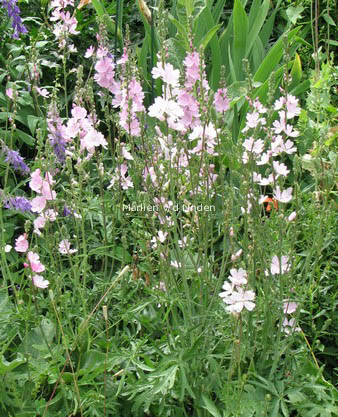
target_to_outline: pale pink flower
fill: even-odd
[[[167,232],[162,232],[161,230],[159,231],[158,232],[158,239],[162,244],[165,241],[168,234]]]
[[[181,267],[181,263],[175,260],[176,261],[171,261],[170,265],[176,268],[180,268]]]
[[[285,333],[288,335],[294,332],[300,332],[301,330],[301,328],[300,327],[296,327],[296,321],[293,317],[289,320],[285,317],[282,323],[284,333]]]
[[[11,99],[15,98],[14,97],[13,90],[12,88],[7,88],[6,91],[6,95]]]
[[[287,95],[286,105],[287,111],[287,119],[293,118],[294,117],[300,115],[301,111],[301,109],[298,105],[299,101],[295,96],[291,95]]]
[[[15,244],[15,249],[18,253],[19,252],[23,253],[27,251],[29,246],[29,243],[27,239],[27,234],[25,233],[22,235],[21,235],[16,239]]]
[[[291,222],[294,220],[295,220],[295,219],[297,215],[297,214],[295,211],[291,213],[288,218],[288,221]]]
[[[281,255],[281,264],[279,257],[275,255],[276,256],[273,256],[270,269],[272,275],[278,274],[282,274],[287,273],[290,269],[290,265],[288,256],[283,255],[282,257]]]
[[[243,251],[242,249],[239,249],[236,253],[231,256],[231,261],[233,262],[237,260],[241,255]]]
[[[41,234],[41,233],[40,229],[44,228],[45,225],[47,220],[46,219],[44,216],[40,216],[36,218],[33,223],[34,227],[34,232],[40,236]]]
[[[234,287],[234,285],[232,285],[228,282],[226,280],[223,284],[222,288],[224,291],[219,294],[220,297],[224,299],[230,296],[233,291]]]
[[[27,256],[28,262],[29,260],[29,265],[33,272],[43,272],[45,269],[44,265],[40,262],[39,255],[33,252],[28,252]]]
[[[266,122],[265,118],[261,118],[259,113],[257,112],[253,112],[251,113],[247,113],[246,118],[246,127],[241,131],[245,132],[250,128],[256,128],[259,124],[264,125],[266,124]]]
[[[46,206],[46,198],[42,196],[37,196],[39,197],[35,197],[31,202],[31,208],[32,212],[41,213],[44,209]]]
[[[298,304],[299,303],[288,300],[284,300],[283,305],[283,313],[286,314],[290,314],[295,313],[298,307]]]
[[[273,193],[274,198],[280,202],[284,203],[288,203],[289,202],[292,200],[292,191],[293,191],[292,187],[290,187],[283,191],[281,191],[279,186],[277,186]]]
[[[233,291],[232,294],[227,297],[223,298],[223,300],[227,305],[227,310],[232,313],[239,313],[245,308],[251,312],[255,307],[255,303],[253,302],[255,299],[255,293],[249,290],[245,291],[240,287],[238,287],[237,290]]]
[[[70,245],[71,245],[68,239],[63,239],[59,244],[59,252],[62,254],[72,254],[77,252],[77,249],[70,249]]]
[[[285,177],[289,174],[290,170],[288,170],[286,165],[284,163],[280,163],[277,161],[273,161],[273,167],[275,172],[279,175],[281,175]]]
[[[81,141],[81,146],[89,151],[94,149],[97,145],[98,146],[102,145],[103,148],[107,149],[107,142],[104,137],[103,134],[93,129],[91,129],[85,136]]]
[[[230,107],[230,102],[227,96],[227,89],[225,88],[221,88],[217,90],[217,91],[214,98],[214,104],[216,111],[221,113],[228,110]]]
[[[134,160],[133,156],[131,154],[125,147],[126,146],[122,146],[122,154],[125,159],[130,160]]]
[[[152,70],[152,74],[154,79],[161,78],[164,82],[173,87],[177,87],[178,86],[179,78],[179,70],[174,68],[171,63],[166,63],[163,68],[162,63],[158,62],[156,68],[155,66]]]
[[[29,183],[29,187],[34,191],[40,193],[43,181],[43,180],[41,177],[41,173],[40,169],[36,169],[35,171],[31,173],[31,180]]]
[[[44,289],[48,287],[49,283],[49,281],[44,279],[42,276],[35,274],[37,275],[33,275],[32,280],[33,284],[38,288]]]
[[[44,88],[40,89],[39,87],[35,87],[38,94],[45,98],[49,97],[50,94],[49,93],[47,90],[47,89]]]
[[[46,201],[55,200],[56,196],[56,192],[51,190],[51,183],[48,181],[43,181],[42,184],[41,191],[42,197],[44,197]]]
[[[228,278],[234,285],[239,286],[247,283],[247,272],[242,268],[236,269],[234,268],[230,270],[230,274],[231,274]]]
[[[91,45],[86,51],[84,57],[86,58],[90,58],[93,54],[95,51],[95,49],[93,45]]]

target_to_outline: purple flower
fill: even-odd
[[[4,201],[4,207],[8,209],[12,209],[23,212],[31,212],[31,204],[29,200],[24,197],[11,197]]]
[[[63,216],[66,217],[71,216],[73,214],[71,210],[65,205],[63,209]]]
[[[66,150],[66,128],[62,125],[62,121],[57,112],[56,108],[52,107],[49,112],[47,121],[48,125],[49,135],[48,134],[49,141],[59,162],[63,164],[66,158],[65,152]]]
[[[0,0],[0,2],[5,9],[6,6],[7,10],[8,17],[12,19],[12,27],[14,30],[13,38],[18,39],[20,34],[28,33],[26,28],[22,23],[22,21],[20,15],[20,10],[16,4],[16,0]]]
[[[15,171],[18,171],[24,174],[29,174],[30,172],[29,168],[28,167],[24,162],[24,158],[20,156],[19,152],[12,150],[6,146],[3,146],[3,151],[6,155],[5,160],[8,164],[12,165]]]

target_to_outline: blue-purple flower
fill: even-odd
[[[8,209],[13,209],[24,213],[25,212],[31,212],[31,203],[27,198],[23,197],[10,197],[4,201],[4,207]]]
[[[20,34],[28,33],[26,28],[22,23],[22,21],[20,15],[20,10],[16,4],[16,0],[0,0],[0,4],[1,4],[3,8],[7,8],[7,13],[9,18],[11,18],[12,22],[12,27],[14,31],[13,38],[18,39]]]
[[[15,171],[21,172],[23,174],[29,174],[30,170],[24,161],[24,158],[20,155],[18,151],[15,151],[9,148],[5,145],[3,145],[3,152],[5,155],[5,162],[11,165]]]

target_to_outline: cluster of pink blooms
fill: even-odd
[[[53,9],[52,14],[50,18],[51,21],[56,22],[53,32],[59,43],[59,47],[62,51],[67,45],[67,50],[70,52],[75,52],[77,51],[74,44],[67,44],[67,40],[69,37],[69,35],[76,35],[80,33],[76,30],[77,24],[77,20],[74,15],[71,15],[70,11],[65,10],[67,6],[74,7],[74,0],[53,0],[51,4],[51,8]]]
[[[49,112],[47,121],[49,134],[48,138],[54,150],[55,155],[60,162],[64,162],[67,155],[71,156],[73,153],[74,147],[76,143],[76,139],[80,139],[80,149],[83,153],[86,149],[87,153],[87,159],[91,158],[95,151],[95,148],[101,146],[107,150],[107,142],[102,133],[98,131],[95,127],[97,121],[93,115],[89,114],[85,108],[80,106],[74,105],[71,111],[72,117],[69,118],[66,125],[64,125],[55,108],[51,108]]]
[[[231,313],[241,313],[244,308],[251,311],[255,308],[255,291],[245,289],[244,286],[248,284],[247,277],[247,272],[242,268],[236,269],[234,268],[230,270],[230,276],[228,277],[228,281],[225,281],[222,287],[223,291],[219,295],[222,299],[226,305],[227,303],[226,310]]]
[[[39,195],[32,199],[31,202],[32,212],[40,214],[34,221],[34,232],[41,236],[40,229],[44,228],[47,221],[55,221],[58,214],[55,210],[51,208],[47,208],[47,202],[51,201],[56,199],[56,192],[52,190],[52,187],[55,182],[53,179],[53,175],[49,172],[46,172],[44,176],[45,177],[41,176],[41,169],[36,169],[31,175],[31,179],[29,183],[29,187]]]
[[[194,155],[200,158],[203,152],[212,157],[217,155],[216,149],[218,132],[212,121],[201,122],[201,115],[205,110],[209,100],[210,90],[205,74],[204,67],[198,52],[194,51],[187,55],[184,61],[185,73],[184,86],[180,86],[180,72],[170,63],[162,64],[159,56],[157,64],[152,70],[152,77],[163,81],[163,94],[155,98],[154,102],[148,109],[147,115],[158,120],[159,124],[155,126],[157,137],[153,146],[152,164],[145,167],[143,173],[144,184],[145,188],[149,178],[154,187],[159,186],[158,175],[161,172],[162,190],[168,185],[169,177],[166,166],[176,169],[183,177],[185,182],[189,181],[191,172],[188,168],[190,160]],[[107,50],[101,47],[97,50],[95,68],[96,72],[94,78],[98,84],[113,94],[112,106],[120,109],[119,118],[119,125],[130,135],[136,137],[141,135],[140,117],[145,115],[145,108],[143,104],[144,96],[141,85],[135,77],[126,76],[126,64],[128,57],[126,49],[121,59],[117,63],[120,67],[120,80],[115,80],[115,66],[113,60]],[[125,190],[134,186],[128,172],[129,161],[133,159],[131,155],[125,151],[121,153],[125,161],[115,168],[110,187],[117,183]],[[213,165],[208,165],[208,161],[204,161],[200,168],[199,178],[200,184],[194,189],[196,194],[217,180]],[[226,88],[221,88],[215,93],[214,102],[216,112],[222,114],[230,108]],[[200,93],[202,89],[205,93],[204,102],[200,102]],[[94,49],[87,50],[86,56],[92,56]],[[165,128],[161,129],[161,122],[165,122]],[[176,131],[175,141],[172,137]],[[187,134],[188,141],[183,137]],[[188,142],[189,150],[185,149]]]
[[[28,251],[29,247],[29,243],[27,239],[27,233],[21,235],[16,239],[15,244],[15,251],[22,253],[26,253],[28,250],[27,257],[27,262],[23,263],[26,268],[29,268],[32,274],[32,281],[34,286],[44,289],[48,287],[49,281],[44,279],[39,273],[45,271],[45,266],[41,262],[38,254],[31,251]]]
[[[289,187],[283,190],[276,182],[279,177],[286,178],[290,171],[284,163],[273,159],[284,154],[292,154],[296,152],[294,142],[290,139],[298,136],[299,132],[293,129],[291,125],[287,124],[286,120],[291,119],[300,114],[300,109],[297,98],[289,94],[277,100],[274,104],[274,109],[279,111],[279,118],[273,122],[271,142],[267,143],[262,139],[257,137],[261,132],[263,137],[267,137],[268,129],[266,126],[266,118],[263,116],[267,113],[267,109],[256,99],[252,104],[254,110],[246,115],[246,124],[242,132],[247,135],[243,143],[244,150],[242,160],[245,165],[250,161],[254,162],[257,167],[270,165],[270,174],[264,177],[259,173],[254,170],[252,180],[261,186],[269,186],[273,187],[273,195],[274,199],[282,203],[289,203],[292,199],[293,188]],[[248,204],[249,210],[242,207],[242,212],[250,212],[250,198],[248,198]],[[261,204],[268,196],[262,195],[259,200]]]

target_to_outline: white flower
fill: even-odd
[[[289,320],[286,318],[285,317],[282,324],[283,328],[283,331],[287,334],[289,335],[290,334],[293,332],[300,332],[301,330],[301,328],[300,327],[296,327],[295,324],[296,323],[294,318],[292,318]]]
[[[272,275],[278,274],[282,273],[281,274],[287,273],[290,269],[290,265],[288,256],[285,256],[285,255],[281,257],[281,264],[279,258],[277,255],[273,256],[270,270]]]
[[[276,190],[274,190],[274,198],[279,201],[283,203],[287,203],[291,201],[292,199],[292,187],[290,187],[283,191],[281,191],[279,185],[278,187],[277,185]]]
[[[32,281],[34,285],[35,286],[39,288],[40,288],[44,289],[48,287],[49,283],[49,281],[44,279],[42,276],[36,274],[32,277]]]
[[[255,307],[255,303],[253,302],[255,299],[255,295],[254,291],[245,291],[239,286],[236,291],[233,292],[230,296],[223,299],[223,300],[227,305],[228,303],[227,310],[232,313],[239,313],[245,308],[251,312]]]
[[[242,268],[236,269],[234,268],[230,270],[230,274],[229,279],[233,284],[239,286],[247,283],[247,278],[246,280],[247,275],[246,271]]]
[[[70,243],[68,239],[65,239],[61,241],[59,245],[59,252],[62,254],[72,254],[77,252],[77,249],[70,249]]]
[[[12,247],[11,245],[5,245],[4,250],[7,254],[8,253],[11,251]]]

